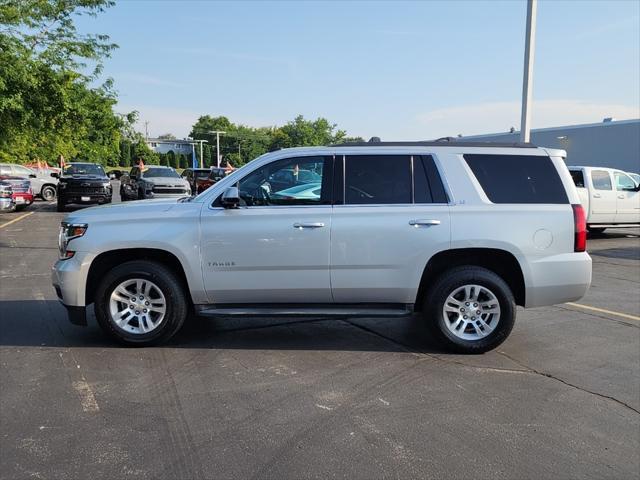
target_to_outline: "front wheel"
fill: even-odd
[[[98,322],[102,329],[113,338],[125,344],[141,346],[146,346],[164,342],[171,338],[183,325],[188,309],[184,286],[174,272],[159,263],[144,260],[127,262],[114,268],[106,274],[97,290],[95,298],[95,311]]]
[[[515,323],[516,307],[513,295],[509,287],[503,279],[492,271],[476,266],[464,266],[454,268],[444,273],[436,280],[426,296],[423,311],[431,329],[445,347],[459,353],[472,354],[483,353],[497,347],[508,337]]]
[[[64,212],[65,208],[65,203],[63,198],[59,195],[57,197],[57,201],[56,208],[57,212]]]

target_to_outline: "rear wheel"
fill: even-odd
[[[165,342],[175,334],[183,325],[188,309],[184,287],[182,283],[172,271],[162,265],[155,262],[142,260],[128,262],[116,267],[106,274],[96,292],[95,309],[96,317],[101,328],[114,339],[129,345],[146,346]]]
[[[16,205],[15,210],[16,211],[21,211],[25,210],[28,206],[29,205],[23,204],[19,205]]]
[[[41,191],[41,195],[44,201],[54,201],[56,198],[56,190],[54,186],[50,185],[46,185],[42,187]]]
[[[427,293],[423,310],[430,327],[442,344],[449,349],[461,353],[473,354],[486,352],[500,345],[509,335],[515,322],[516,308],[514,297],[509,287],[503,279],[493,272],[483,268],[474,266],[465,266],[451,269],[440,276]]]

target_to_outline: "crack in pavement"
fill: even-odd
[[[574,388],[583,392],[591,394],[602,398],[611,400],[639,414],[640,414],[640,410],[639,410],[628,404],[614,397],[587,389],[571,383],[549,373],[540,371],[523,363],[520,361],[502,351],[497,351],[497,353],[505,357],[526,369],[532,373],[552,379]]]
[[[458,365],[476,370],[523,374],[534,374],[557,381],[563,384],[578,390],[601,398],[610,400],[640,415],[640,410],[612,396],[589,390],[569,382],[546,372],[540,371],[523,363],[502,351],[495,350],[496,352],[523,368],[524,370],[469,365],[462,362],[442,358],[436,355],[420,351],[403,344],[392,338],[379,333],[372,329],[355,324],[345,319],[343,321],[353,326],[369,333],[385,339],[399,346],[409,353],[422,356],[423,355],[445,363]]]

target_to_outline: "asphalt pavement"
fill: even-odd
[[[56,231],[64,214],[56,213],[54,205],[38,201],[29,211],[0,215],[0,479],[116,479],[337,478],[360,479],[407,478],[488,478],[492,479],[587,478],[636,479],[640,477],[640,230],[610,230],[589,240],[588,247],[594,261],[594,281],[588,296],[576,303],[518,312],[517,324],[510,338],[495,351],[477,357],[446,354],[433,344],[420,318],[399,319],[192,319],[167,346],[142,349],[121,347],[106,340],[91,316],[89,328],[71,326],[50,284],[50,269],[57,256]]]

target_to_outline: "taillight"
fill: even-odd
[[[581,204],[572,204],[574,223],[574,252],[582,252],[586,251],[587,234],[586,223],[586,218],[584,209]]]

